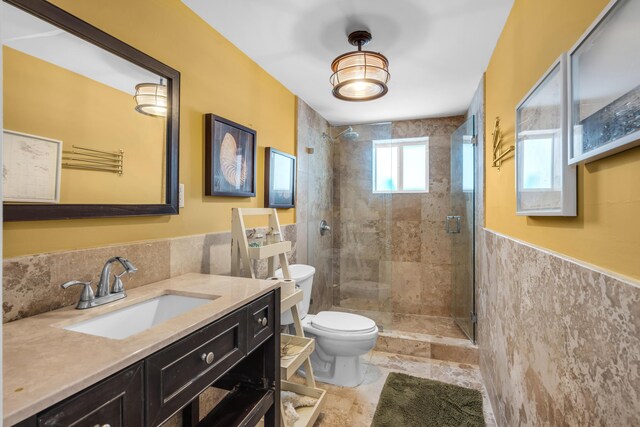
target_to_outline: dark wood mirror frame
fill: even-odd
[[[57,204],[47,205],[25,204],[4,204],[4,221],[21,221],[136,216],[172,215],[178,214],[178,198],[179,132],[179,99],[180,73],[172,68],[44,0],[2,0],[112,53],[167,79],[167,87],[170,98],[167,116],[166,164],[165,177],[166,181],[165,204]]]

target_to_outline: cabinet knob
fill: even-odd
[[[214,357],[215,357],[213,352],[208,352],[210,353],[203,353],[200,358],[208,364],[210,364],[214,361]]]
[[[262,326],[266,326],[268,322],[267,317],[263,317],[261,320],[261,322]]]
[[[96,427],[111,427],[111,425],[110,424],[106,424],[100,425],[101,424],[97,424],[93,426]]]

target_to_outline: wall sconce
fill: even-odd
[[[134,97],[136,104],[135,110],[140,113],[151,116],[166,117],[167,113],[167,87],[161,79],[159,84],[151,83],[142,83],[135,86],[136,91]]]

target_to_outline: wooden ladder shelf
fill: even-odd
[[[324,390],[317,388],[310,360],[311,355],[315,348],[315,339],[305,337],[297,304],[303,300],[303,291],[296,287],[291,293],[281,289],[281,313],[285,313],[290,309],[294,323],[296,335],[281,334],[281,344],[292,354],[281,358],[281,391],[290,391],[317,399],[316,404],[312,407],[301,407],[296,409],[300,417],[293,425],[287,424],[284,418],[284,410],[281,402],[281,418],[283,427],[309,427],[313,425],[321,411],[325,401],[326,394]],[[252,260],[268,259],[268,277],[275,276],[276,259],[279,263],[285,279],[291,279],[288,261],[286,255],[291,249],[291,242],[283,241],[258,247],[249,247],[244,218],[248,216],[268,216],[268,227],[282,235],[276,209],[266,208],[232,208],[232,224],[231,275],[257,278],[253,267]],[[302,365],[304,365],[306,386],[288,381]]]

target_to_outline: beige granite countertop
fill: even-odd
[[[127,292],[127,298],[88,310],[79,310],[69,307],[5,324],[3,328],[3,404],[3,421],[6,426],[12,425],[47,408],[52,405],[123,369],[213,321],[229,313],[279,286],[280,282],[192,273],[136,288]],[[210,298],[215,298],[210,302],[140,333],[121,340],[110,339],[66,330],[62,327],[131,305],[164,294],[171,294]]]

